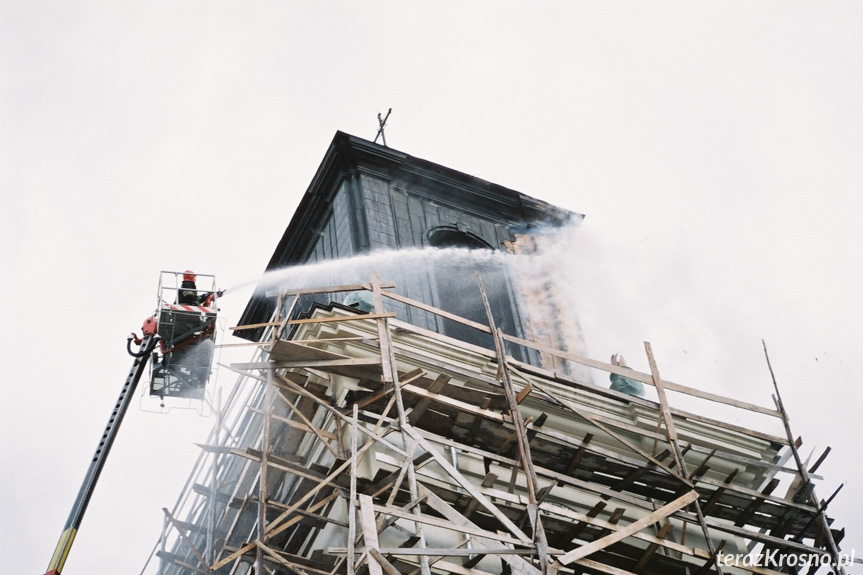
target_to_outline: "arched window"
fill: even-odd
[[[458,247],[472,249],[486,249],[493,250],[492,246],[477,236],[468,232],[460,230],[454,227],[446,226],[440,226],[429,231],[428,236],[430,245],[434,247]]]
[[[439,248],[465,248],[469,250],[481,250],[486,253],[466,253],[445,258],[433,258],[433,273],[438,299],[437,306],[444,310],[483,325],[489,325],[474,271],[480,272],[496,326],[506,333],[515,334],[514,310],[508,284],[505,261],[494,254],[495,250],[480,237],[452,226],[442,226],[430,230],[427,236],[430,245]],[[491,349],[495,349],[492,337],[473,328],[448,319],[443,319],[443,333],[452,337]]]

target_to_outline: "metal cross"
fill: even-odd
[[[379,136],[382,140],[383,146],[387,147],[384,131],[385,126],[388,119],[393,108],[390,108],[385,116],[382,120],[380,112],[378,115],[379,129],[375,138],[374,143],[378,143],[377,142]]]

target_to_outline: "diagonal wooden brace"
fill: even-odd
[[[625,527],[613,533],[570,551],[558,559],[561,564],[567,565],[615,543],[629,536],[670,515],[693,502],[698,498],[698,492],[691,490],[682,496]]]

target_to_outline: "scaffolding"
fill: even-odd
[[[223,405],[214,405],[218,420],[180,497],[172,510],[165,508],[164,530],[147,569],[162,575],[275,573],[372,575],[604,573],[608,574],[845,573],[839,544],[845,531],[833,528],[825,510],[835,494],[823,501],[815,493],[816,472],[827,452],[806,468],[776,387],[774,409],[718,395],[662,379],[649,342],[645,344],[649,374],[592,359],[503,333],[495,326],[480,276],[477,281],[488,324],[473,322],[398,294],[372,270],[369,283],[270,292],[279,303],[270,322],[233,328],[265,330],[254,354],[250,362],[230,365],[240,376]],[[568,362],[653,386],[657,402],[627,395],[577,379],[571,370],[550,370],[513,359],[513,345],[531,349],[556,366]],[[385,307],[385,300],[414,307],[491,335],[495,349],[486,349],[401,321]],[[784,435],[747,427],[669,405],[672,392],[778,423]],[[298,309],[302,296],[370,292],[374,307],[368,312],[336,303]]]

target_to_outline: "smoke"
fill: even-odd
[[[551,310],[551,320],[566,338],[563,346],[569,351],[608,363],[612,354],[621,353],[631,368],[650,373],[644,342],[650,342],[663,379],[770,406],[770,382],[765,376],[764,361],[753,307],[758,305],[749,285],[739,277],[719,290],[714,262],[697,253],[697,246],[660,237],[635,241],[625,234],[599,234],[580,222],[569,226],[535,229],[514,243],[518,253],[462,248],[431,248],[381,251],[345,259],[325,261],[279,269],[239,284],[230,289],[256,284],[261,292],[368,282],[370,270],[376,270],[382,281],[394,281],[396,292],[429,302],[404,291],[405,284],[430,270],[439,277],[449,269],[445,280],[449,293],[482,307],[474,271],[479,269],[486,283],[488,271],[505,267],[517,282],[521,294],[532,294],[528,304]],[[577,373],[582,380],[606,388],[611,383],[606,372],[591,370]],[[674,405],[704,414],[702,401],[674,396]],[[758,374],[758,395],[752,396],[752,373]],[[655,391],[648,385],[645,398],[655,399]],[[727,413],[737,423],[740,413]],[[530,339],[543,340],[535,334],[525,334]],[[485,323],[483,312],[476,320]]]
[[[585,336],[580,326],[581,308],[590,298],[573,290],[582,280],[578,271],[584,267],[574,252],[581,238],[578,223],[564,227],[533,228],[529,236],[520,236],[514,244],[515,253],[492,250],[455,247],[438,248],[434,247],[376,252],[355,257],[317,262],[270,271],[256,279],[238,283],[231,290],[254,284],[258,292],[281,291],[369,282],[371,270],[375,270],[383,282],[393,281],[397,293],[426,302],[437,301],[443,309],[483,324],[487,322],[475,272],[480,274],[497,323],[506,332],[517,336],[513,328],[518,319],[510,319],[499,309],[510,306],[510,298],[519,308],[520,322],[527,325],[525,338],[579,354],[585,355]],[[581,381],[592,382],[590,373],[577,369]],[[504,277],[504,269],[511,282],[508,287]]]
[[[650,342],[662,379],[771,408],[772,389],[760,340],[781,332],[783,325],[788,325],[786,310],[790,305],[768,286],[750,279],[746,269],[720,267],[719,261],[692,242],[676,242],[660,235],[635,241],[629,236],[595,232],[584,224],[547,231],[537,237],[537,255],[527,259],[522,268],[551,282],[567,333],[583,334],[584,355],[608,363],[612,354],[621,353],[630,367],[644,373],[651,373],[644,342]],[[784,432],[776,419],[671,392],[669,401],[675,407],[783,436]],[[606,387],[610,384],[608,374],[593,369],[594,383]],[[793,345],[793,334],[782,333],[781,345]],[[654,387],[645,386],[645,398],[656,400]]]

